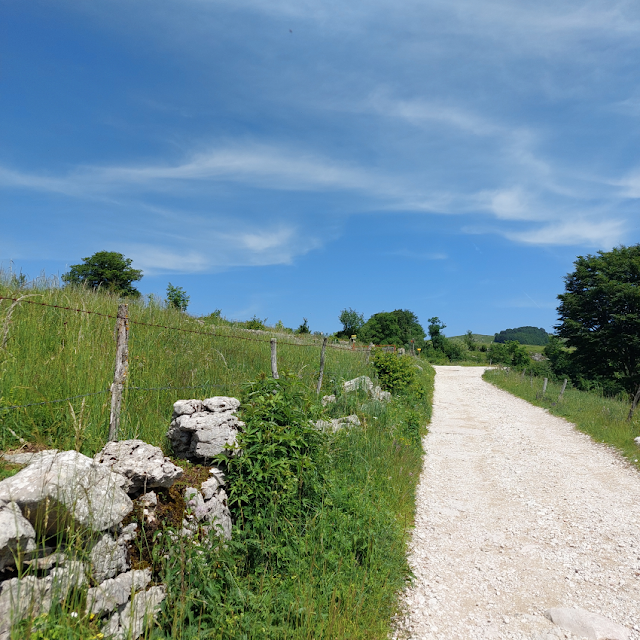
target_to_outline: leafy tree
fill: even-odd
[[[349,337],[355,334],[357,335],[359,331],[365,323],[363,314],[359,313],[350,307],[349,309],[343,309],[339,316],[339,320],[343,326],[343,330],[337,333],[338,337]]]
[[[521,344],[545,346],[549,340],[547,332],[542,328],[538,328],[530,326],[525,326],[512,329],[507,329],[495,334],[494,338],[494,342],[499,343],[505,343],[511,340],[516,341]]]
[[[558,310],[560,323],[556,327],[558,335],[566,340],[566,346],[575,350],[569,355],[578,375],[591,379],[615,381],[630,394],[640,389],[640,243],[629,247],[622,246],[607,252],[600,251],[595,255],[579,256],[574,263],[576,269],[565,277],[565,293],[558,296],[560,303]]]
[[[531,363],[531,359],[525,348],[520,345],[517,341],[509,341],[505,343],[492,343],[489,348],[488,353],[490,359],[492,363],[499,363],[520,368],[525,367]]]
[[[246,328],[252,330],[266,330],[266,322],[267,318],[264,319],[264,321],[259,318],[255,315],[249,320],[245,322]]]
[[[474,336],[471,330],[468,330],[464,336],[464,341],[469,351],[475,351],[477,346]]]
[[[438,317],[433,317],[428,320],[429,322],[428,330],[429,336],[433,345],[434,349],[444,351],[444,344],[445,336],[441,333],[446,326]]]
[[[167,292],[167,303],[172,307],[184,312],[188,306],[190,298],[182,287],[178,287],[174,286],[170,283],[168,283]]]
[[[358,335],[362,341],[378,344],[409,345],[412,339],[417,344],[423,344],[425,333],[415,314],[408,310],[395,310],[391,312],[382,312],[375,314],[363,325]]]
[[[310,329],[309,327],[307,318],[303,318],[303,323],[296,329],[294,333],[299,335],[306,334],[310,334]]]
[[[103,287],[121,296],[140,297],[140,292],[132,286],[132,282],[139,281],[143,276],[142,271],[131,268],[132,260],[124,257],[122,253],[102,251],[82,259],[84,264],[71,265],[70,271],[62,276],[62,280],[69,284],[85,285],[93,289]]]

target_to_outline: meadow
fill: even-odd
[[[149,638],[388,638],[399,593],[410,578],[405,551],[414,515],[415,491],[422,465],[422,439],[430,419],[434,372],[427,362],[416,368],[413,357],[404,356],[407,387],[395,383],[392,401],[383,403],[371,399],[363,392],[341,393],[341,382],[361,375],[378,376],[365,351],[328,348],[321,395],[315,395],[321,344],[317,338],[278,334],[278,364],[282,380],[271,380],[269,333],[252,332],[231,323],[197,319],[153,301],[130,301],[129,374],[125,391],[120,438],[138,437],[171,453],[165,437],[175,399],[235,394],[248,407],[245,461],[250,469],[281,470],[283,459],[274,464],[269,447],[249,449],[249,438],[263,422],[252,423],[250,406],[257,393],[282,405],[272,415],[259,417],[269,425],[264,437],[282,438],[273,446],[290,466],[300,455],[287,446],[293,433],[313,443],[290,496],[267,501],[248,518],[240,517],[239,505],[231,506],[236,522],[231,543],[197,545],[169,536],[139,539],[157,581],[167,585],[168,597]],[[2,450],[18,448],[22,438],[29,446],[74,449],[91,456],[106,443],[115,353],[114,322],[118,299],[107,293],[47,286],[19,290],[6,281],[0,285],[0,296],[25,299],[14,306],[11,300],[0,301],[0,339],[6,335],[5,347],[0,353]],[[81,614],[83,595],[78,594],[44,618],[22,624],[14,630],[14,638],[88,640],[100,637],[99,622]],[[309,419],[337,417],[356,413],[362,426],[321,437],[309,425]],[[337,392],[337,402],[324,408],[320,396]],[[227,470],[231,486],[247,471]],[[279,478],[268,478],[255,487],[275,487]],[[71,308],[67,310],[27,303],[27,300]],[[16,471],[4,465],[3,476]]]

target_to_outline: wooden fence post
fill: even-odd
[[[114,379],[111,387],[111,407],[109,433],[109,441],[116,441],[118,437],[123,389],[128,371],[128,304],[119,304],[116,323],[116,355],[114,375]]]
[[[321,353],[320,364],[319,377],[317,385],[317,394],[319,395],[321,389],[323,378],[325,362],[325,356],[326,348],[329,338],[325,337],[322,344]]]
[[[544,378],[543,385],[542,393],[543,397],[546,392],[547,387],[548,383],[548,378]]]
[[[277,366],[277,338],[271,338],[271,364],[272,376],[275,380],[279,378]]]
[[[568,381],[565,377],[564,381],[558,400],[561,400],[565,391],[567,384]]]

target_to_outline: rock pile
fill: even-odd
[[[366,390],[373,399],[380,401],[387,401],[391,399],[391,393],[387,391],[383,391],[381,387],[374,384],[368,376],[360,376],[352,380],[348,381],[343,384],[343,388],[345,392],[351,392],[359,389]]]
[[[238,429],[245,425],[234,415],[241,404],[236,398],[226,397],[213,397],[202,401],[193,399],[177,401],[174,405],[174,410],[170,428],[167,434],[176,456],[197,462],[204,462],[211,459],[225,450],[226,445],[234,445]]]

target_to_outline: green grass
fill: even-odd
[[[474,340],[479,344],[484,344],[488,345],[494,342],[494,335],[474,334],[473,335]],[[463,334],[459,336],[454,336],[450,338],[451,340],[464,341],[465,337]]]
[[[546,393],[542,398],[543,379],[498,369],[485,372],[484,377],[487,381],[535,405],[548,409],[550,413],[562,417],[575,424],[578,429],[591,436],[595,441],[611,445],[620,451],[633,464],[638,465],[639,452],[638,447],[634,442],[634,438],[640,435],[640,412],[629,422],[627,418],[630,404],[626,399],[605,397],[598,393],[581,391],[568,386],[562,399],[559,399],[562,383],[548,382]]]
[[[7,316],[11,301],[0,301],[0,341],[7,330],[6,349],[0,351],[0,449],[7,449],[20,444],[9,429],[19,437],[39,445],[78,450],[91,456],[106,443],[110,410],[109,386],[112,382],[115,358],[114,320],[97,315],[27,304],[28,300],[116,315],[118,300],[107,293],[93,293],[81,290],[49,288],[18,291],[0,282],[0,295],[12,297],[29,296]],[[270,374],[270,352],[269,335],[252,333],[232,325],[209,326],[186,314],[159,305],[129,302],[130,320],[216,334],[204,335],[131,324],[129,335],[129,374],[124,395],[120,437],[124,439],[136,437],[163,447],[173,404],[179,398],[237,395],[243,383],[263,373]],[[278,348],[278,367],[298,373],[310,388],[316,383],[320,354],[320,339],[281,336]],[[339,380],[353,378],[367,371],[364,353],[328,348],[322,393],[331,393]],[[98,395],[53,404],[8,410],[1,407],[50,401],[88,393]],[[151,388],[173,387],[177,390],[139,391],[132,387]],[[282,344],[299,341],[303,346]]]
[[[341,381],[361,375],[376,376],[362,352],[328,349],[322,394],[338,392],[338,401],[323,411],[327,418],[357,413],[363,425],[326,438],[322,456],[315,462],[321,483],[320,500],[291,517],[265,519],[261,528],[236,526],[233,540],[227,545],[195,546],[181,539],[172,543],[168,537],[153,539],[155,579],[168,585],[169,596],[151,638],[218,639],[275,638],[316,639],[387,638],[399,593],[409,579],[406,546],[415,508],[415,492],[422,465],[421,437],[430,418],[434,370],[424,361],[409,392],[396,394],[388,404],[370,400],[361,392],[339,395]],[[28,304],[18,304],[7,324],[8,301],[0,303],[0,333],[8,326],[7,350],[0,352],[1,396],[0,405],[0,446],[4,449],[19,445],[15,435],[37,445],[95,453],[106,442],[109,416],[109,393],[72,401],[3,411],[1,407],[50,400],[107,389],[112,379],[115,353],[113,319]],[[242,394],[243,384],[270,375],[269,335],[250,333],[230,323],[216,324],[214,337],[131,324],[130,337],[130,372],[123,413],[121,438],[139,437],[169,452],[165,438],[174,401],[179,398]],[[15,638],[82,640],[98,637],[99,623],[82,615],[83,593],[74,593],[72,598],[33,625],[28,621],[14,631]],[[321,411],[314,391],[320,352],[320,341],[309,337],[302,346],[279,345],[279,368],[297,374],[313,414]],[[108,294],[44,287],[27,291],[34,300],[115,315],[118,300]],[[188,315],[156,305],[131,302],[130,319],[200,331],[210,329]],[[198,386],[195,390],[136,391],[130,387],[166,387]],[[0,284],[0,295],[16,297],[25,293]],[[16,471],[6,465],[0,469],[0,478]],[[237,339],[249,336],[265,342]]]

